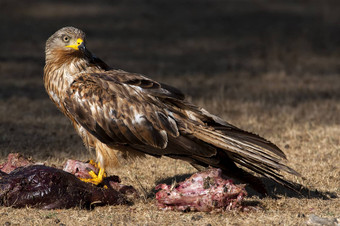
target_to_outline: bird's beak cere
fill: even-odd
[[[79,50],[79,48],[84,47],[85,47],[83,43],[83,40],[79,38],[78,38],[76,42],[76,44],[65,46],[71,48],[72,48],[76,50]]]

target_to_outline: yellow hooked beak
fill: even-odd
[[[83,40],[79,38],[78,37],[76,44],[65,46],[71,48],[72,48],[76,50],[80,50],[79,49],[78,47],[83,43]]]

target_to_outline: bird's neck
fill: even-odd
[[[68,82],[67,86],[68,85],[75,79],[76,79],[78,74],[82,72],[85,72],[88,68],[88,63],[86,59],[82,58],[73,57],[69,57],[65,56],[66,57],[58,58],[54,58],[48,59],[48,57],[46,57],[46,61],[44,69],[44,80],[52,82],[56,80],[61,81]]]
[[[66,92],[66,90],[71,86],[72,82],[84,73],[98,73],[103,72],[110,69],[105,63],[98,58],[93,56],[88,50],[86,56],[78,51],[77,52],[73,52],[57,49],[46,53],[46,61],[44,69],[44,84],[47,91],[51,98],[57,103],[62,98],[61,94]]]
[[[46,53],[46,61],[44,69],[44,85],[48,94],[53,101],[60,107],[60,102],[62,104],[63,96],[74,80],[78,78],[84,71],[90,73],[95,71],[95,68],[91,66],[89,60],[82,56],[71,55],[70,53],[66,52],[62,52],[54,51],[56,52]]]

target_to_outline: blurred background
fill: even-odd
[[[74,26],[86,32],[88,48],[112,67],[142,74],[177,87],[187,94],[188,99],[222,117],[233,124],[268,137],[287,148],[292,145],[279,134],[290,129],[296,123],[305,129],[310,126],[340,125],[339,107],[340,91],[340,1],[298,0],[225,0],[173,0],[169,1],[159,0],[74,1],[0,0],[0,157],[6,156],[10,152],[22,152],[41,159],[77,155],[84,152],[84,147],[66,118],[56,108],[48,98],[43,86],[44,48],[46,39],[60,28],[66,26]],[[296,149],[302,144],[296,143]]]

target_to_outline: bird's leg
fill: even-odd
[[[101,183],[106,175],[104,168],[103,169],[100,165],[100,162],[96,163],[92,160],[91,159],[89,163],[99,169],[99,171],[97,175],[92,169],[89,173],[89,175],[93,178],[81,178],[79,179],[87,183],[91,183],[95,185],[97,185]]]

